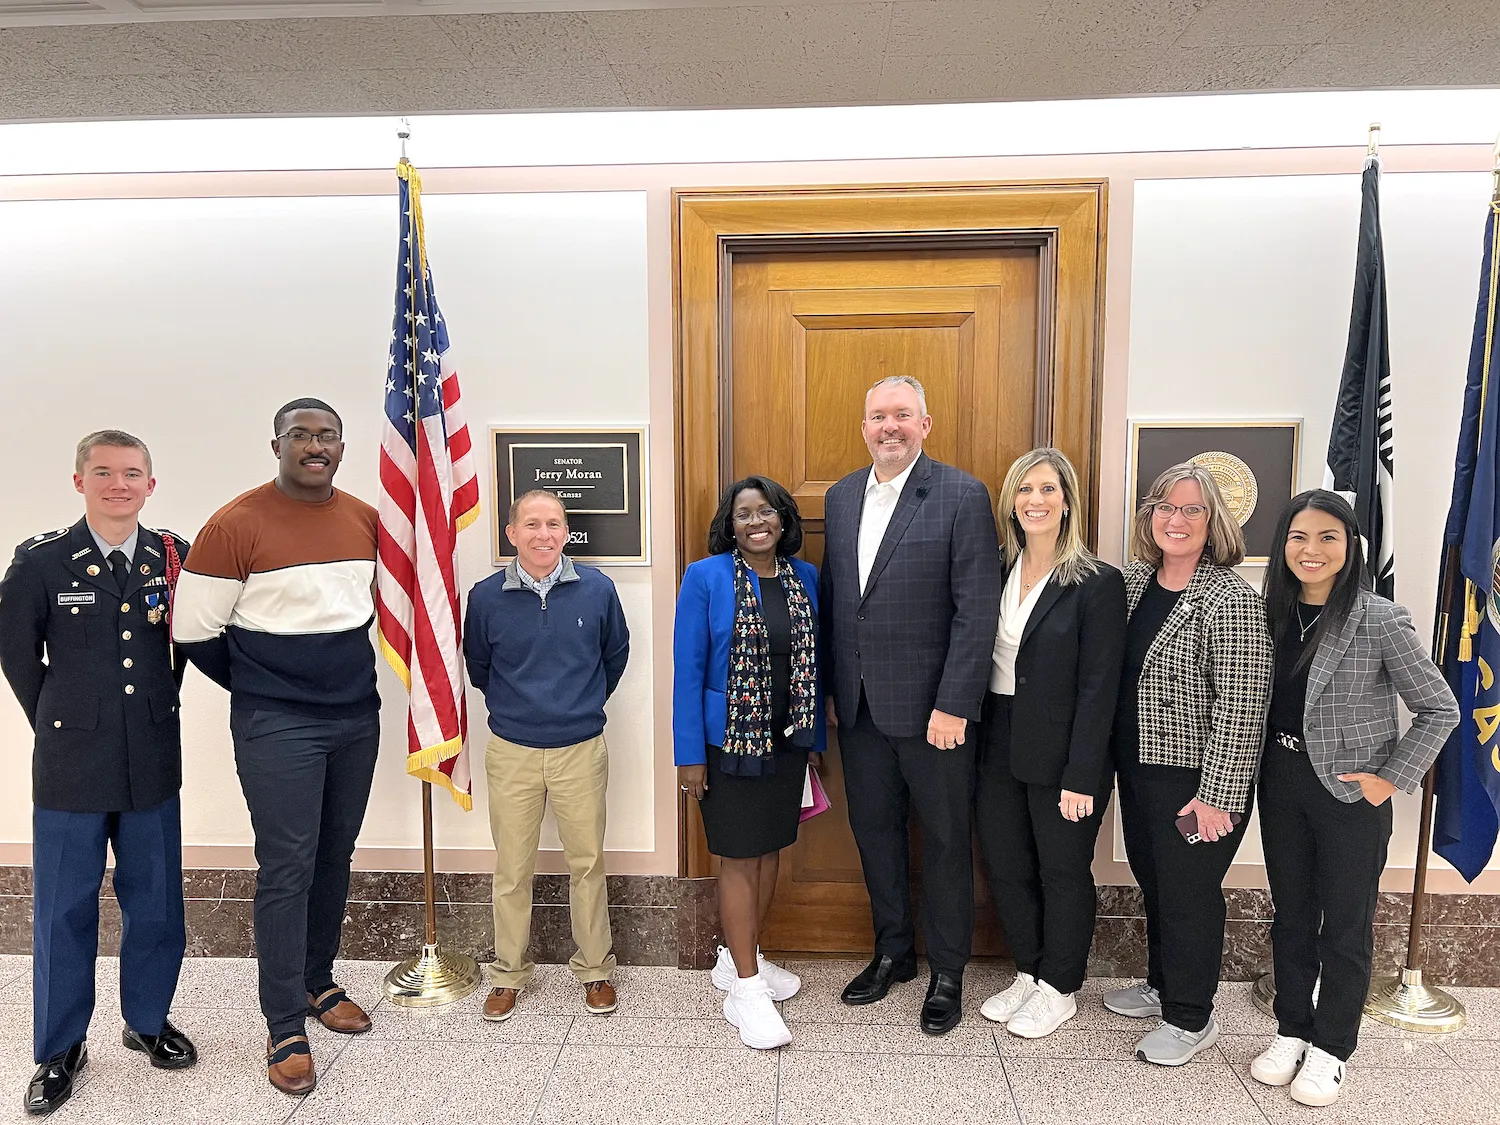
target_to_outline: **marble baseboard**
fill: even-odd
[[[673,965],[686,969],[710,968],[722,938],[714,879],[610,875],[608,892],[616,955],[622,964]],[[1460,985],[1500,987],[1500,895],[1430,895],[1424,934],[1425,968],[1430,981]],[[354,872],[341,955],[350,959],[397,960],[418,952],[423,936],[423,876],[407,872]],[[252,914],[255,872],[237,869],[191,869],[184,872],[189,956],[254,957]],[[1139,889],[1129,886],[1100,886],[1096,932],[1090,959],[1090,975],[1118,978],[1145,974],[1145,921]],[[491,877],[482,873],[450,873],[436,876],[439,933],[443,944],[485,960],[492,958]],[[1223,978],[1251,981],[1269,969],[1271,900],[1265,889],[1228,888]],[[539,875],[535,879],[531,957],[539,963],[565,963],[572,952],[567,875]],[[31,953],[31,868],[0,866],[0,953]],[[1381,893],[1375,920],[1375,972],[1396,974],[1405,962],[1410,894]],[[100,907],[100,952],[117,954],[122,920],[107,878]]]

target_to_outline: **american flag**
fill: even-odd
[[[385,421],[381,444],[377,586],[377,614],[381,651],[409,689],[407,773],[446,788],[464,809],[472,808],[471,778],[466,751],[467,724],[456,557],[457,533],[478,517],[479,488],[473,464],[471,435],[464,419],[458,377],[449,357],[449,335],[435,296],[426,255],[418,172],[404,158],[398,166],[401,217],[394,319],[384,390]]]

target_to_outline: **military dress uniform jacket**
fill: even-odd
[[[33,799],[37,807],[68,812],[111,812],[149,809],[171,798],[181,787],[179,690],[186,662],[173,658],[166,612],[169,600],[167,553],[161,534],[142,525],[123,596],[85,521],[21,543],[0,585],[0,664],[34,730]],[[178,557],[186,557],[189,544],[171,532]]]

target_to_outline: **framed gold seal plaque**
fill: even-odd
[[[1286,503],[1296,493],[1300,451],[1300,420],[1258,420],[1250,421],[1133,421],[1131,425],[1126,527],[1156,477],[1167,468],[1186,461],[1200,465],[1213,475],[1231,512],[1245,532],[1247,565],[1264,565],[1277,548],[1273,541],[1276,523]]]

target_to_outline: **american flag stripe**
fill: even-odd
[[[380,453],[380,530],[378,546],[377,615],[382,651],[408,688],[407,773],[446,788],[463,808],[471,808],[471,781],[466,752],[467,723],[456,552],[457,533],[477,517],[479,485],[473,466],[473,442],[463,415],[458,377],[450,361],[448,333],[436,300],[426,256],[418,174],[404,159],[397,169],[402,213],[395,313],[385,386],[385,420]]]

